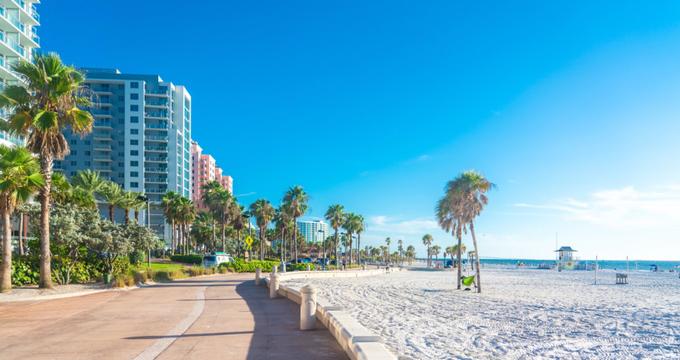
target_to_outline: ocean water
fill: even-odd
[[[650,271],[652,265],[656,265],[659,271],[667,271],[671,270],[680,271],[680,261],[662,261],[640,260],[629,260],[627,263],[626,260],[598,260],[597,264],[599,269],[624,270],[629,266],[630,271]],[[483,267],[517,268],[518,263],[522,263],[524,268],[538,268],[543,265],[555,265],[555,259],[550,260],[528,259],[496,259],[482,258],[480,261]],[[594,264],[595,260],[578,260],[578,265],[587,264],[589,268]],[[443,257],[438,259],[438,261],[444,261]]]

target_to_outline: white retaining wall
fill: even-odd
[[[353,360],[397,360],[396,356],[389,351],[384,345],[381,337],[367,329],[340,307],[322,303],[322,301],[317,301],[316,317],[329,331],[333,335],[349,357]],[[301,271],[282,273],[278,273],[279,279],[283,281],[289,279],[322,278],[340,278],[373,276],[385,274],[385,268],[375,270],[351,271]],[[301,296],[299,291],[280,283],[278,291],[279,296],[287,298],[300,305]],[[263,279],[268,287],[271,274]],[[389,271],[400,271],[394,268]]]

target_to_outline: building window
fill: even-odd
[[[77,161],[71,161],[70,164],[71,162],[71,166],[76,166],[77,165]]]
[[[139,175],[139,173],[135,171],[131,171],[133,172],[130,172],[130,177],[138,177]]]
[[[131,139],[130,141],[130,145],[138,145],[139,143],[139,141],[135,139]]]
[[[131,135],[137,135],[139,133],[138,130],[139,129],[131,129],[130,132]]]
[[[130,153],[131,156],[138,156],[139,154],[138,150],[131,150]]]
[[[133,123],[139,123],[139,117],[137,116],[131,116],[130,118],[130,122]]]
[[[137,161],[130,161],[130,166],[135,166],[133,167],[139,166],[139,162]]]
[[[92,155],[91,154],[91,152],[89,151],[85,151],[85,155],[88,156]]]
[[[130,105],[130,111],[137,111],[139,110],[139,106],[137,105]]]
[[[138,100],[139,98],[139,94],[135,93],[131,93],[130,95],[130,99],[133,100]]]
[[[139,186],[138,182],[131,182],[130,185],[133,188],[138,188]]]
[[[131,88],[139,88],[139,83],[137,82],[131,82],[130,85]]]

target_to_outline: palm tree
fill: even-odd
[[[233,210],[234,212],[231,217],[233,222],[231,224],[235,231],[236,229],[238,245],[237,246],[237,257],[241,257],[240,256],[242,249],[242,245],[241,232],[245,227],[246,221],[246,215],[244,214],[244,210],[243,206],[237,203],[234,198],[234,205]]]
[[[217,203],[217,194],[222,188],[221,184],[216,181],[210,181],[202,186],[202,191],[201,200],[204,206],[208,208],[213,216],[212,227],[212,240],[216,245],[216,219],[221,219],[219,207]]]
[[[355,222],[355,231],[357,235],[357,252],[358,256],[357,263],[361,265],[361,257],[359,249],[360,249],[361,241],[361,233],[365,231],[365,221],[363,216],[361,215],[356,215]]]
[[[481,212],[488,201],[486,193],[496,186],[476,171],[466,171],[453,180],[448,182],[445,188],[445,196],[438,202],[436,212],[440,225],[447,231],[452,231],[458,238],[458,247],[457,251],[458,255],[459,277],[459,283],[461,272],[462,232],[469,228],[473,240],[474,252],[478,255],[478,249],[474,227],[474,220]],[[477,291],[481,293],[481,284],[479,264],[479,256],[475,256],[476,279]]]
[[[411,265],[416,254],[416,250],[414,246],[413,245],[409,245],[406,249],[406,256],[410,265]]]
[[[290,211],[290,215],[293,222],[293,235],[292,242],[293,240],[295,262],[298,263],[298,248],[297,237],[298,233],[297,228],[297,219],[306,213],[308,206],[308,195],[301,186],[297,185],[297,186],[292,187],[284,194],[283,203],[286,204],[286,208]]]
[[[266,230],[269,224],[275,216],[275,209],[268,200],[264,199],[259,199],[250,205],[250,212],[255,216],[257,225],[259,229],[260,245],[260,260],[264,260],[264,245],[266,241]]]
[[[123,191],[123,192],[119,201],[119,205],[123,208],[124,212],[124,221],[126,225],[129,224],[130,216],[130,211],[140,206],[140,193],[136,192],[127,191]],[[142,206],[145,203],[141,202]],[[137,216],[135,213],[135,219]],[[139,210],[134,210],[137,212]]]
[[[126,199],[124,190],[122,189],[120,185],[111,181],[106,181],[100,188],[99,193],[102,197],[106,203],[108,207],[108,217],[110,222],[115,222],[114,215],[114,211],[116,206],[121,206],[125,203]]]
[[[163,196],[162,201],[163,211],[167,222],[171,224],[171,247],[174,252],[178,244],[177,243],[176,231],[177,209],[177,202],[181,195],[173,191],[169,191]]]
[[[353,213],[347,213],[345,216],[344,222],[342,226],[344,228],[347,235],[347,242],[345,245],[345,250],[346,254],[349,247],[348,260],[349,258],[348,264],[351,265],[352,263],[352,252],[353,235],[358,227],[359,220],[357,215]]]
[[[80,171],[73,176],[71,180],[72,186],[76,187],[80,189],[94,198],[99,192],[106,181],[102,179],[99,172],[88,169],[86,170]],[[93,207],[96,209],[96,205]]]
[[[325,214],[325,219],[330,222],[331,227],[334,229],[334,253],[337,263],[337,252],[339,237],[338,239],[339,234],[338,229],[343,225],[345,215],[343,206],[338,204],[329,206]]]
[[[391,238],[389,237],[388,236],[385,240],[388,257],[388,261],[389,259],[390,247],[391,242]]]
[[[0,292],[10,291],[12,287],[11,282],[12,248],[12,225],[11,218],[17,206],[26,201],[45,184],[39,170],[39,164],[29,151],[24,148],[11,148],[0,145],[0,212],[2,216],[3,229],[2,264],[0,271]]]
[[[180,246],[181,252],[185,254],[189,252],[189,227],[196,217],[196,210],[192,201],[184,197],[180,196],[173,201],[175,210],[174,211],[176,221],[179,225],[180,241]]]
[[[454,255],[458,253],[459,244],[455,244],[455,245],[447,247],[446,247],[445,251],[451,256],[452,262],[454,264],[457,266],[461,265],[455,263]],[[462,248],[461,249],[461,253],[465,253],[466,249],[466,248],[465,244],[461,244]]]
[[[397,242],[398,246],[398,251],[399,253],[400,263],[404,264],[403,263],[403,240],[399,239]]]
[[[277,210],[274,220],[276,224],[276,228],[281,235],[281,242],[280,246],[281,250],[281,263],[285,262],[286,258],[286,236],[292,232],[293,225],[292,224],[292,219],[290,215],[290,210],[286,209],[286,204],[281,204]]]
[[[431,254],[430,250],[431,244],[432,246],[433,239],[432,235],[428,234],[425,234],[422,239],[422,242],[425,247],[426,245],[427,251],[427,268],[431,267],[431,259],[430,254]]]
[[[49,220],[51,183],[53,170],[53,161],[62,159],[69,154],[69,145],[63,133],[66,128],[73,133],[83,135],[91,132],[94,120],[90,113],[79,107],[88,107],[91,103],[83,84],[85,79],[83,75],[72,67],[64,65],[58,55],[52,53],[47,55],[37,54],[34,59],[34,63],[22,60],[12,67],[15,73],[23,80],[22,85],[8,85],[0,95],[0,106],[9,110],[9,120],[1,126],[11,133],[26,137],[26,145],[29,150],[39,156],[41,171],[45,183],[40,191],[39,198],[41,207],[40,224],[40,245],[41,249],[40,268],[40,288],[52,288]]]
[[[434,255],[435,261],[438,257],[439,252],[440,254],[441,249],[442,248],[438,245],[434,245],[431,247],[432,255]]]

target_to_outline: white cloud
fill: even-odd
[[[567,220],[580,221],[615,228],[639,227],[673,225],[680,221],[680,186],[673,185],[642,191],[630,186],[617,189],[611,189],[598,191],[591,194],[584,199],[576,199],[570,198],[545,204],[534,204],[520,203],[514,205],[517,207],[550,210],[562,213]]]

